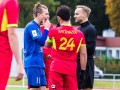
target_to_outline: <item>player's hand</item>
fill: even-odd
[[[18,74],[15,79],[17,81],[21,80],[22,79],[23,79],[24,74],[24,70],[22,62],[18,64],[17,65],[17,70]]]
[[[85,78],[85,70],[81,70],[80,79],[80,83],[84,82]]]
[[[24,74],[20,73],[16,76],[15,80],[18,81],[22,79]]]
[[[47,20],[43,21],[44,27],[46,28],[50,28],[51,24],[48,18]]]

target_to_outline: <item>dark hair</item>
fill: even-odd
[[[43,8],[46,9],[48,9],[46,6],[38,2],[34,5],[33,11],[33,15],[37,16],[37,13],[42,13],[43,12]]]
[[[56,15],[58,16],[65,21],[68,21],[69,20],[71,16],[71,12],[70,8],[66,5],[61,5],[61,6],[57,8]]]

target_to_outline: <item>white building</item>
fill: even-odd
[[[114,31],[110,29],[103,31],[103,37],[99,36],[97,38],[97,43],[95,55],[99,57],[103,56],[101,55],[106,55],[107,59],[108,58],[120,59],[120,37],[115,37],[115,31]]]

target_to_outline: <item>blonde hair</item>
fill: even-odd
[[[82,8],[83,10],[83,11],[87,14],[88,18],[91,12],[91,9],[88,7],[84,5],[79,5],[75,8]]]
[[[42,13],[43,11],[43,7],[45,9],[49,9],[47,7],[39,2],[37,2],[34,6],[33,11],[33,15],[37,16],[37,13]]]

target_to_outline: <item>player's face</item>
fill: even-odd
[[[83,10],[81,9],[83,8],[77,8],[74,13],[75,22],[77,22],[82,23],[85,17],[85,14]]]
[[[49,19],[49,14],[48,9],[44,9],[43,7],[43,13],[42,11],[41,18],[42,20],[40,21],[43,21]]]

